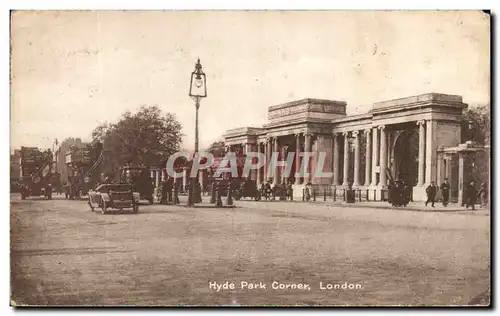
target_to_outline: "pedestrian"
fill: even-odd
[[[197,182],[196,180],[195,187],[195,191],[194,189],[195,195],[195,199],[194,197],[195,203],[201,203],[202,201],[202,195],[201,197],[202,190],[201,185],[198,180]]]
[[[287,185],[285,179],[283,179],[280,188],[280,200],[286,200],[287,198]]]
[[[160,194],[160,204],[167,204],[168,200],[168,185],[167,181],[163,180],[161,184],[161,192],[159,192]]]
[[[412,189],[405,181],[402,181],[402,192],[403,206],[407,206],[411,199],[411,195]]]
[[[277,194],[279,194],[279,185],[276,181],[276,183],[273,183],[272,190],[272,199],[275,200]]]
[[[392,206],[396,206],[396,202],[395,198],[396,192],[396,183],[392,181],[390,181],[388,187],[388,203],[392,205]]]
[[[290,201],[293,199],[293,188],[291,180],[288,184],[287,191],[287,195]]]
[[[447,178],[445,178],[443,183],[442,183],[440,187],[442,198],[442,202],[444,207],[447,207],[449,201],[450,185]]]
[[[429,204],[427,203],[431,203],[431,206],[434,207],[435,199],[437,191],[437,187],[434,182],[435,181],[431,181],[431,183],[426,189],[427,199],[425,203],[425,207],[426,206]]]
[[[470,208],[469,207],[469,206],[473,209],[471,210],[475,210],[475,205],[477,196],[477,192],[473,181],[471,181],[469,185],[466,189],[466,209]]]
[[[173,196],[174,180],[172,177],[168,177],[167,181],[166,182],[166,187],[167,193],[166,191],[167,197],[167,201],[168,203],[172,203],[173,201]]]
[[[478,195],[480,199],[481,207],[486,207],[488,204],[488,189],[486,185],[487,184],[483,182],[481,185],[481,187],[478,193]]]
[[[269,181],[266,181],[265,188],[265,192],[266,200],[269,200],[271,197],[273,190]]]
[[[305,187],[305,200],[308,201],[310,200],[312,191],[312,183],[310,182],[308,182]]]

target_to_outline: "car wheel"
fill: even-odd
[[[107,205],[106,201],[103,200],[101,206],[101,210],[102,214],[106,214],[107,212]]]

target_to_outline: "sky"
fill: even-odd
[[[157,105],[165,112],[174,113],[184,128],[183,148],[192,148],[194,144],[194,103],[188,96],[190,75],[199,57],[207,77],[208,97],[200,102],[200,148],[205,147],[222,136],[225,130],[245,126],[259,126],[267,122],[267,110],[269,106],[304,98],[319,98],[346,101],[348,115],[368,112],[374,102],[432,92],[462,95],[467,104],[487,104],[490,98],[490,17],[478,11],[193,11],[19,11],[13,13],[11,19],[11,149],[23,146],[51,148],[55,138],[79,137],[87,142],[94,127],[105,122],[116,122],[125,111],[137,111],[141,105]]]

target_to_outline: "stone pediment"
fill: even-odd
[[[268,119],[271,124],[283,121],[290,121],[310,118],[324,120],[331,120],[337,118],[346,116],[346,102],[320,99],[301,99],[303,100],[294,101],[269,107],[268,112]]]

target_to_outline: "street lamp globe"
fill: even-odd
[[[195,70],[191,73],[191,80],[190,85],[189,96],[196,99],[203,98],[207,96],[206,80],[206,76],[202,69],[202,66],[200,62],[200,61],[199,57],[195,66]]]

